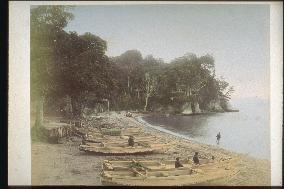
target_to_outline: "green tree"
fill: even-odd
[[[142,81],[143,86],[140,87],[140,88],[144,95],[145,100],[144,105],[144,111],[148,111],[147,110],[149,103],[149,98],[158,95],[158,89],[160,78],[161,71],[164,64],[163,60],[154,58],[152,55],[149,55],[145,57],[142,62],[142,71],[144,75],[144,77]]]
[[[126,85],[127,87],[127,91],[129,95],[133,92],[134,84],[133,80],[138,77],[137,73],[140,69],[142,60],[143,60],[142,55],[139,51],[135,50],[129,50],[115,58],[116,63],[123,69],[126,75],[127,81]]]
[[[139,51],[135,50],[128,50],[119,56],[115,57],[112,58],[112,60],[116,65],[116,67],[120,70],[120,74],[116,75],[118,76],[117,78],[120,84],[121,88],[121,92],[120,97],[122,106],[126,109],[136,109],[139,105],[141,100],[140,96],[141,90],[140,90],[143,85],[143,80],[144,76],[142,68],[142,63],[143,59],[141,54]]]
[[[60,83],[65,95],[66,94],[71,97],[71,101],[73,113],[73,117],[80,117],[84,107],[95,102],[99,102],[105,97],[109,97],[110,88],[112,84],[109,73],[109,63],[108,58],[105,54],[107,47],[106,41],[97,36],[90,33],[86,33],[83,35],[79,36],[75,33],[71,33],[71,37],[69,40],[70,43],[60,44],[63,46],[65,46],[70,49],[66,51],[67,55],[66,61],[62,61],[63,64],[60,65],[61,69],[61,81]]]
[[[36,121],[35,125],[42,125],[43,117],[43,109],[44,101],[49,92],[54,89],[55,85],[54,77],[57,73],[56,66],[56,61],[57,57],[55,55],[56,47],[55,49],[57,36],[67,24],[73,17],[73,15],[67,11],[71,7],[64,6],[39,6],[31,9],[30,24],[30,49],[31,53],[30,55],[31,77],[31,100],[37,100],[36,111]]]

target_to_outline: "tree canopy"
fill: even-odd
[[[73,16],[69,11],[71,7],[65,6],[39,6],[31,10],[31,84],[32,98],[39,99],[61,99],[67,96],[71,98],[72,114],[73,117],[80,117],[85,107],[94,108],[99,104],[105,107],[105,101],[110,102],[111,110],[123,110],[166,111],[167,107],[174,106],[179,113],[183,104],[190,103],[194,112],[197,103],[201,109],[208,111],[212,110],[211,102],[218,102],[226,109],[226,104],[234,90],[223,78],[217,78],[215,71],[215,61],[213,56],[207,54],[199,57],[192,53],[188,53],[181,57],[175,59],[169,63],[165,63],[162,59],[149,55],[144,58],[139,50],[129,50],[116,57],[109,57],[106,55],[107,47],[107,42],[98,36],[88,32],[80,35],[75,32],[66,32],[64,29]]]

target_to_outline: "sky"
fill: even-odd
[[[131,49],[136,49],[140,51],[144,57],[151,54],[157,58],[161,58],[168,62],[189,52],[197,54],[198,56],[209,54],[215,58],[216,74],[223,77],[234,87],[235,91],[232,97],[234,99],[252,98],[269,99],[269,41],[270,37],[269,32],[269,5],[190,5],[108,5],[76,6],[71,11],[74,15],[74,19],[69,23],[65,29],[67,31],[75,31],[80,34],[90,32],[106,40],[108,45],[107,55],[112,56],[117,56]]]

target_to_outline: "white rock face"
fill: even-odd
[[[191,104],[189,103],[185,103],[182,108],[183,109],[182,114],[192,114],[193,112],[191,106]]]
[[[202,112],[199,107],[199,103],[197,101],[195,104],[195,112],[193,113],[201,113]]]
[[[222,107],[220,106],[220,102],[218,101],[213,101],[209,103],[209,109],[212,110],[219,111],[223,111]]]
[[[231,104],[230,102],[227,102],[227,108],[228,110],[232,110],[235,109]]]

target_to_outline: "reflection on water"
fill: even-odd
[[[257,100],[247,100],[245,101],[235,101],[233,105],[241,111],[239,112],[209,114],[205,115],[185,116],[172,116],[174,115],[167,116],[163,115],[157,116],[147,116],[142,118],[149,123],[182,135],[184,135],[192,139],[203,143],[216,145],[216,136],[219,131],[221,134],[221,138],[219,146],[236,152],[245,153],[258,158],[270,159],[270,143],[269,110],[269,106],[268,102]]]

